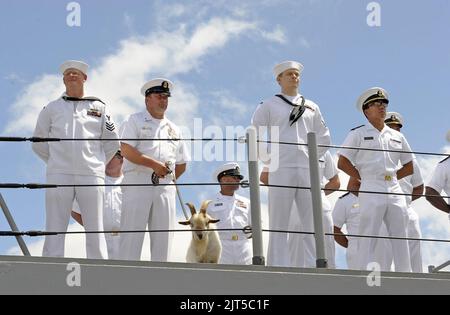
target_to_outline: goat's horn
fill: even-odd
[[[192,215],[195,215],[196,213],[195,207],[190,203],[186,203],[186,204],[190,209]]]
[[[204,201],[201,206],[200,211],[202,213],[206,213],[206,211],[209,205],[212,201],[210,200],[206,200],[208,201]]]

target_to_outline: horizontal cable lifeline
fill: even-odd
[[[449,157],[450,155],[450,154],[429,152],[413,151],[394,150],[384,149],[365,148],[347,146],[329,145],[323,145],[319,144],[316,146],[321,147],[329,148],[344,149],[354,150],[369,151],[382,152],[405,153],[410,153],[418,155],[427,155],[432,156]],[[285,142],[267,141],[259,140],[257,141],[261,143],[276,144],[287,145],[306,146],[309,144],[305,143]]]
[[[251,227],[245,227],[243,228],[233,228],[211,229],[166,229],[144,230],[109,231],[67,231],[63,232],[49,231],[0,231],[0,236],[28,236],[33,237],[46,236],[65,235],[88,234],[118,234],[141,233],[162,233],[185,232],[210,231],[216,231],[220,232],[229,231],[241,231],[246,234],[250,235],[252,231]],[[385,236],[350,234],[323,233],[327,236],[340,236],[360,238],[382,239],[397,240],[407,240],[429,242],[450,243],[450,240],[446,239],[413,238],[409,238]],[[276,233],[303,234],[301,235],[314,235],[314,232],[309,232],[286,230],[262,229],[263,232]]]
[[[173,138],[159,139],[149,138],[145,139],[135,138],[111,139],[85,138],[53,138],[33,137],[29,138],[25,137],[0,137],[0,142],[50,142],[73,141],[109,141],[113,140],[122,141],[186,141],[190,142],[201,141],[236,141],[242,143],[246,142],[245,138],[179,138],[171,139]],[[418,155],[423,155],[445,157],[449,157],[450,154],[430,152],[412,151],[381,149],[364,148],[356,147],[333,145],[324,145],[318,144],[318,147],[355,150],[382,152],[406,153],[410,153]],[[263,143],[285,145],[307,146],[307,143],[286,142],[282,142],[262,140],[258,140],[259,143]]]
[[[51,142],[84,141],[144,141],[241,141],[245,141],[245,139],[229,138],[230,139],[224,138],[164,138],[160,139],[150,138],[134,138],[112,139],[88,138],[55,138],[33,137],[29,138],[25,137],[0,137],[0,142]]]
[[[241,231],[246,234],[251,234],[251,227],[245,227],[243,228],[216,229],[166,229],[144,230],[137,230],[115,231],[58,231],[34,231],[36,230],[28,231],[0,231],[0,236],[28,236],[32,237],[47,236],[61,235],[82,234],[118,234],[141,233],[158,233],[181,232],[186,232],[209,231]]]
[[[33,190],[38,189],[63,188],[84,187],[153,187],[160,186],[164,187],[169,186],[209,186],[233,186],[238,185],[233,183],[181,183],[155,184],[151,183],[129,184],[42,184],[32,183],[28,184],[10,183],[0,183],[0,189],[29,189]],[[414,194],[388,192],[372,191],[358,190],[360,191],[341,189],[330,189],[322,188],[321,191],[346,192],[365,194],[392,195],[402,196],[423,197],[440,197],[450,199],[449,196],[440,195]],[[311,190],[311,187],[301,186],[279,185],[268,185],[260,184],[261,187],[269,187],[289,189]],[[238,184],[243,188],[249,188],[249,183],[245,181]]]

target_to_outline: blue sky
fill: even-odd
[[[383,86],[390,94],[390,109],[403,113],[406,122],[404,132],[414,150],[438,152],[445,150],[445,135],[448,130],[449,100],[450,46],[448,31],[450,24],[450,4],[447,0],[415,1],[376,1],[381,7],[381,26],[369,28],[367,21],[369,0],[311,0],[213,1],[129,1],[78,1],[81,8],[81,27],[69,27],[66,23],[68,1],[41,0],[37,1],[2,0],[0,37],[3,43],[0,53],[0,92],[4,114],[0,118],[0,135],[31,136],[39,109],[64,91],[57,68],[65,59],[80,59],[90,63],[92,71],[87,84],[89,92],[107,101],[119,123],[130,113],[143,109],[143,100],[138,91],[145,81],[158,76],[169,77],[178,87],[170,103],[169,118],[192,130],[194,118],[201,118],[204,126],[248,126],[252,113],[260,101],[278,92],[272,73],[272,66],[283,60],[298,60],[305,65],[300,92],[319,105],[332,134],[333,143],[341,144],[350,129],[364,123],[364,118],[355,108],[356,99],[362,91],[373,86]],[[0,182],[45,182],[45,167],[32,152],[29,143],[0,143],[3,164]],[[44,191],[2,190],[3,194],[13,212],[19,226],[23,230],[44,229]],[[219,162],[192,162],[183,182],[210,181],[212,172]],[[448,238],[448,223],[445,216],[431,210],[423,214],[427,220],[423,225],[425,232],[434,229],[434,236]],[[186,188],[184,198],[198,203],[215,189]],[[0,243],[0,254],[16,245],[14,240],[3,238]],[[428,175],[437,159],[424,159],[422,163]],[[4,219],[0,218],[0,230],[8,229]]]

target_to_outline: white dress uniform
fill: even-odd
[[[291,234],[288,236],[291,261],[291,266],[300,267],[311,266],[311,264],[315,264],[315,261],[305,262],[305,257],[311,257],[315,259],[316,255],[315,248],[315,243],[303,243],[304,236],[300,234]],[[327,182],[339,173],[335,162],[330,152],[328,150],[324,157],[319,160],[319,170],[322,181],[322,188],[324,188]],[[333,233],[332,206],[324,191],[322,191],[323,221],[324,233]],[[335,268],[335,251],[334,236],[325,236],[325,246],[326,258],[328,262],[328,268]],[[300,221],[296,205],[292,206],[291,216],[289,222],[289,230],[296,231],[304,231]],[[310,253],[305,256],[305,252]]]
[[[120,186],[106,186],[105,189],[104,208],[103,213],[103,225],[105,231],[120,231],[120,225],[122,201],[122,190]],[[105,235],[108,254],[108,259],[119,259],[120,233],[109,233]],[[106,176],[105,181],[105,185],[121,185],[124,176],[116,177],[112,177]],[[79,214],[81,214],[80,208],[77,202],[75,200],[73,207],[73,211]]]
[[[236,194],[232,196],[227,196],[223,195],[219,192],[210,204],[207,210],[211,217],[221,220],[216,225],[218,229],[229,229],[242,228],[251,225],[250,206],[250,201],[246,198]],[[253,253],[251,240],[247,239],[247,235],[242,232],[244,231],[219,231],[219,234],[222,245],[222,251],[219,263],[224,264],[238,264],[247,265],[252,264],[252,259]]]
[[[277,142],[307,143],[307,134],[315,131],[317,138],[317,143],[327,145],[331,143],[330,133],[324,122],[318,105],[309,100],[305,100],[305,110],[301,118],[291,125],[289,118],[293,107],[279,97],[275,96],[270,99],[261,103],[257,108],[252,118],[252,123],[262,136],[260,128],[268,128],[268,140]],[[271,160],[269,179],[270,185],[276,185],[310,187],[309,161],[307,147],[303,145],[280,145],[278,151],[274,149],[275,144],[271,144],[270,148]],[[279,188],[269,187],[269,228],[277,230],[287,230],[290,222],[285,218],[289,218],[294,200],[298,206],[299,216],[305,231],[313,231],[313,216],[311,194],[310,190]],[[268,257],[267,264],[273,266],[290,266],[290,259],[288,241],[288,235],[283,233],[271,233],[269,237]],[[304,96],[298,95],[294,97],[283,95],[291,103],[300,104]],[[270,127],[277,127],[279,131],[279,139],[271,132]],[[323,156],[328,148],[318,147],[319,157]],[[306,262],[314,261],[311,253],[307,253]],[[279,160],[279,168],[273,169],[273,160]],[[305,236],[305,241],[314,243],[313,236]],[[315,263],[310,266],[315,267]]]
[[[359,231],[360,217],[360,206],[358,197],[352,193],[346,193],[338,199],[333,211],[333,221],[335,226],[341,229],[345,224],[348,234],[357,235]],[[392,263],[392,247],[390,241],[387,239],[377,239],[375,247],[375,261],[379,263],[382,271],[390,271]],[[347,269],[356,270],[360,269],[359,260],[358,245],[359,237],[348,237],[348,247],[346,252]],[[387,230],[385,224],[382,223],[380,234],[382,236],[388,236]]]
[[[420,227],[419,217],[417,213],[414,209],[412,205],[412,197],[410,194],[412,194],[414,188],[423,185],[424,183],[421,171],[419,166],[415,159],[413,162],[414,170],[413,174],[400,180],[400,185],[404,193],[409,195],[406,198],[408,219],[407,228],[408,238],[422,238],[422,235]],[[408,240],[411,262],[412,272],[422,273],[423,271],[422,258],[420,241]]]
[[[430,181],[426,186],[431,188],[440,193],[443,191],[445,192],[447,196],[450,196],[450,157],[440,162],[436,167],[434,171]],[[450,131],[447,139],[450,141]],[[447,202],[448,204],[448,199]],[[450,214],[449,217],[450,219]]]
[[[47,165],[47,183],[52,184],[83,184],[104,185],[105,165],[120,148],[118,137],[115,127],[107,108],[102,102],[89,99],[79,101],[64,95],[60,98],[48,104],[40,113],[34,133],[34,137],[69,138],[102,139],[106,141],[79,141],[45,142],[33,143],[32,147],[34,151]],[[46,231],[65,231],[67,228],[74,199],[78,201],[81,207],[86,231],[92,231],[103,230],[103,203],[104,187],[67,187],[67,188],[46,189]],[[64,256],[64,235],[46,236],[45,241],[43,255],[60,257]],[[104,241],[104,236],[100,234],[87,234],[86,239],[87,258],[106,258],[106,253],[101,251],[100,243]]]
[[[123,203],[121,223],[121,230],[144,230],[148,223],[149,229],[173,229],[176,221],[176,188],[172,186],[162,186],[134,187],[126,186],[122,188],[123,194]],[[166,118],[160,120],[153,117],[145,110],[131,115],[121,128],[121,139],[181,139],[181,133],[178,127]],[[123,142],[133,147],[143,154],[162,162],[171,162],[174,173],[176,164],[184,164],[190,159],[184,141],[156,141],[124,140]],[[141,255],[144,233],[123,233],[121,237],[120,254],[121,259],[132,260],[139,260]],[[123,184],[152,184],[153,169],[132,163],[125,159],[124,164],[124,177]],[[167,261],[173,237],[172,233],[152,233],[150,237],[151,261]],[[173,184],[173,179],[170,174],[163,179],[158,180],[160,184]]]
[[[342,149],[337,153],[347,158],[356,168],[359,172],[361,177],[361,186],[360,191],[374,191],[388,193],[403,193],[396,176],[400,164],[404,165],[414,160],[412,153],[403,153],[346,149]],[[397,237],[407,237],[407,212],[406,199],[402,196],[359,193],[361,218],[358,235],[378,235],[382,222],[385,222],[390,236]],[[390,128],[385,125],[381,132],[370,124],[352,130],[342,145],[347,146],[373,149],[411,151],[409,144],[403,134]],[[411,272],[409,251],[407,242],[400,240],[392,240],[393,254],[396,271]],[[370,262],[376,261],[374,256],[376,243],[374,239],[364,238],[359,240],[360,268],[365,270]]]

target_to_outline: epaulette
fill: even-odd
[[[348,192],[343,195],[338,198],[341,199],[345,197],[351,193],[349,192]]]
[[[350,130],[352,131],[356,130],[365,126],[366,125],[361,125],[352,129]]]
[[[438,163],[440,164],[450,159],[450,156],[448,156],[448,157]]]

